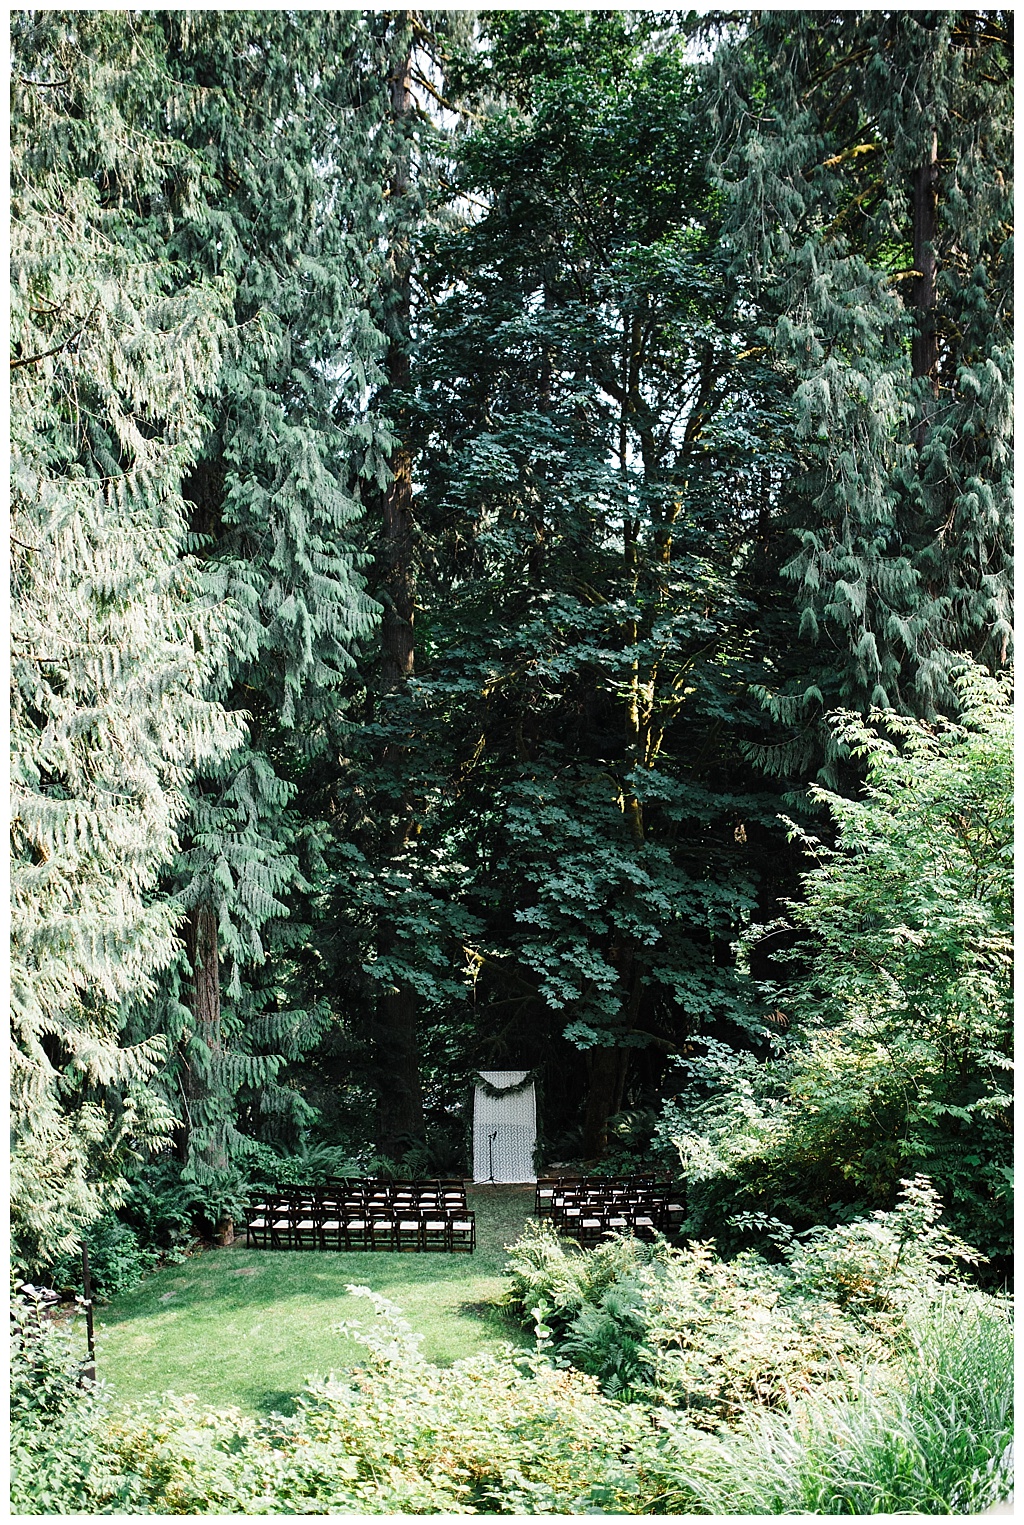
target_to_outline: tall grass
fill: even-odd
[[[679,1488],[665,1497],[666,1512],[772,1514],[975,1513],[1006,1497],[1012,1489],[1012,1332],[1008,1310],[994,1299],[958,1292],[910,1317],[908,1346],[886,1366],[867,1369],[841,1393],[820,1389],[795,1399],[785,1411],[750,1410],[736,1430],[712,1436],[677,1430]]]

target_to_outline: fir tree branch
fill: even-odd
[[[442,108],[477,124],[485,123],[485,118],[471,111],[465,107],[454,104],[445,99],[438,91],[424,76],[419,70],[413,70],[412,75],[413,81],[424,89]]]
[[[62,352],[77,338],[84,332],[93,317],[98,310],[100,304],[97,302],[77,330],[71,334],[59,345],[45,352],[26,357],[12,358],[10,362],[10,368],[13,369],[33,364]]]

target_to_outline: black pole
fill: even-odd
[[[84,1304],[86,1320],[88,1363],[82,1373],[83,1377],[95,1383],[96,1378],[94,1327],[92,1292],[87,1245],[83,1239],[82,1244],[82,1259]]]
[[[493,1143],[497,1135],[497,1128],[489,1136],[489,1182],[495,1185],[495,1180],[493,1172]]]

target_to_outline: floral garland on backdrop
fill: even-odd
[[[475,1084],[488,1098],[495,1099],[516,1095],[522,1093],[538,1081],[541,1067],[538,1066],[528,1071],[522,1081],[503,1087],[497,1087],[486,1080],[480,1072],[474,1072],[476,1077]]]

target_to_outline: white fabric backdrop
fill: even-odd
[[[474,1093],[474,1148],[473,1173],[475,1182],[530,1183],[535,1181],[534,1152],[536,1141],[536,1089],[531,1085],[518,1092],[504,1097],[491,1097],[479,1086]],[[484,1071],[478,1072],[490,1085],[499,1089],[517,1085],[525,1079],[527,1070],[512,1071]]]

